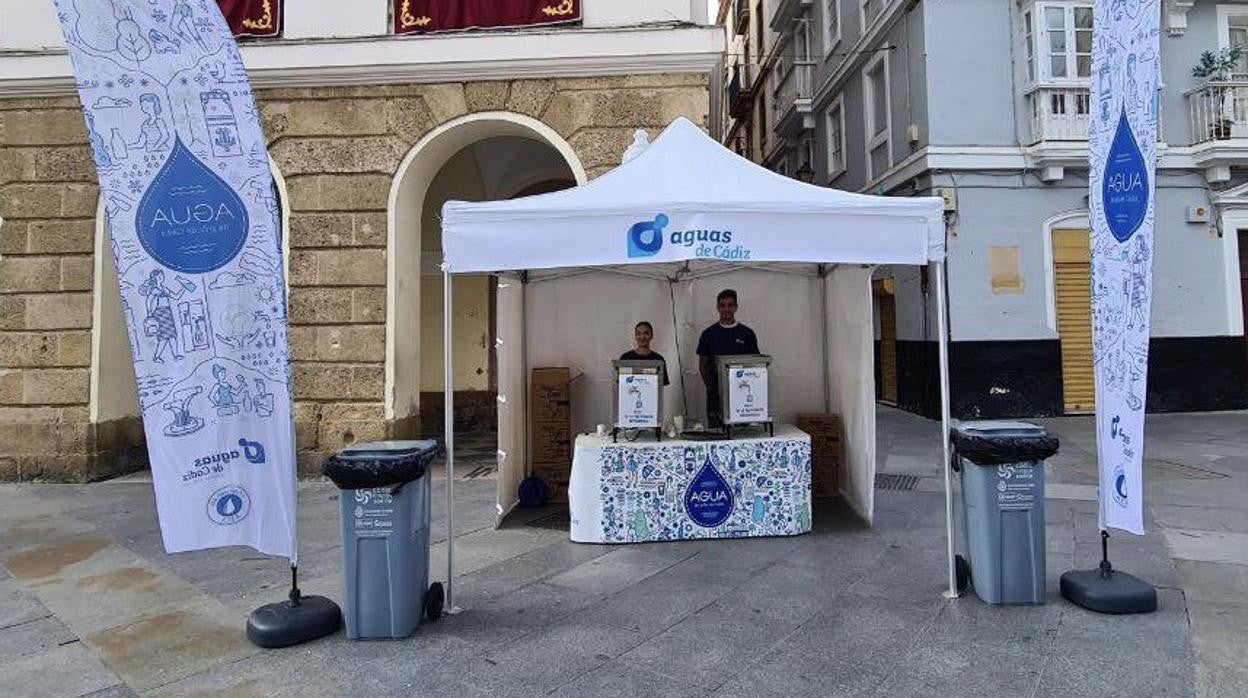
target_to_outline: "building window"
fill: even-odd
[[[827,144],[827,162],[828,180],[833,181],[846,171],[845,123],[842,97],[838,95],[833,101],[826,114]]]
[[[879,54],[868,66],[864,74],[864,87],[865,127],[869,179],[873,179],[881,175],[891,164],[891,136],[889,106],[889,79],[887,54]]]
[[[805,62],[810,60],[811,55],[810,26],[811,22],[808,13],[796,20],[794,35],[794,58],[796,62]]]
[[[882,14],[883,7],[888,0],[860,0],[861,34],[865,35],[867,31],[875,20]]]
[[[756,31],[756,37],[755,41],[757,50],[760,57],[760,64],[767,53],[767,49],[765,33],[768,23],[765,19],[763,0],[759,0],[755,6],[753,15]]]
[[[841,41],[840,12],[840,0],[825,0],[824,5],[824,23],[823,21],[825,55],[831,54],[835,47]]]
[[[1032,81],[1082,81],[1091,77],[1093,11],[1090,2],[1066,3],[1042,2],[1023,12],[1023,26],[1028,75]]]
[[[1036,71],[1035,54],[1034,22],[1032,12],[1029,10],[1023,13],[1025,48],[1028,79],[1034,82],[1037,77]]]
[[[1236,6],[1218,6],[1219,37],[1220,48],[1241,47],[1248,49],[1248,7]],[[1232,80],[1248,80],[1248,50],[1242,55],[1228,77]]]

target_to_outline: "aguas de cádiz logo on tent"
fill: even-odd
[[[673,247],[682,247],[693,254],[676,254],[675,259],[695,258],[716,259],[734,261],[748,261],[751,257],[751,249],[741,244],[732,245],[734,234],[732,230],[698,229],[675,230],[665,235],[664,229],[668,227],[671,219],[665,214],[659,214],[651,221],[643,221],[632,225],[627,234],[627,254],[631,258],[655,257],[663,248],[665,241]]]

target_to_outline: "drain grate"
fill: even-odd
[[[914,475],[894,474],[877,474],[875,480],[875,488],[881,490],[910,491],[914,490],[918,483],[919,477]]]
[[[497,468],[495,465],[479,465],[463,476],[464,480],[476,479],[477,478],[491,476],[496,472]]]
[[[570,513],[568,509],[564,508],[560,508],[550,513],[546,514],[527,522],[526,526],[546,529],[564,531],[570,531]]]

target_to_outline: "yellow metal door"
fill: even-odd
[[[1055,285],[1057,328],[1060,340],[1064,410],[1067,414],[1092,412],[1095,408],[1095,385],[1092,346],[1090,235],[1087,229],[1054,229],[1052,236]]]

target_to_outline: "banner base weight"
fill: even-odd
[[[1132,575],[1114,570],[1108,555],[1109,533],[1103,529],[1101,533],[1102,559],[1098,569],[1069,571],[1062,575],[1060,582],[1061,595],[1070,602],[1092,611],[1107,614],[1133,614],[1154,612],[1157,607],[1157,596],[1155,587]]]
[[[341,611],[337,604],[327,598],[319,596],[305,596],[295,600],[287,600],[262,606],[251,613],[247,623],[247,635],[250,641],[258,646],[268,648],[281,648],[303,643],[337,632],[341,625]]]
[[[1069,571],[1062,575],[1060,582],[1061,595],[1070,602],[1092,611],[1107,614],[1132,614],[1154,612],[1157,607],[1157,594],[1153,586],[1132,575],[1114,570],[1107,576],[1103,576],[1100,569]]]

